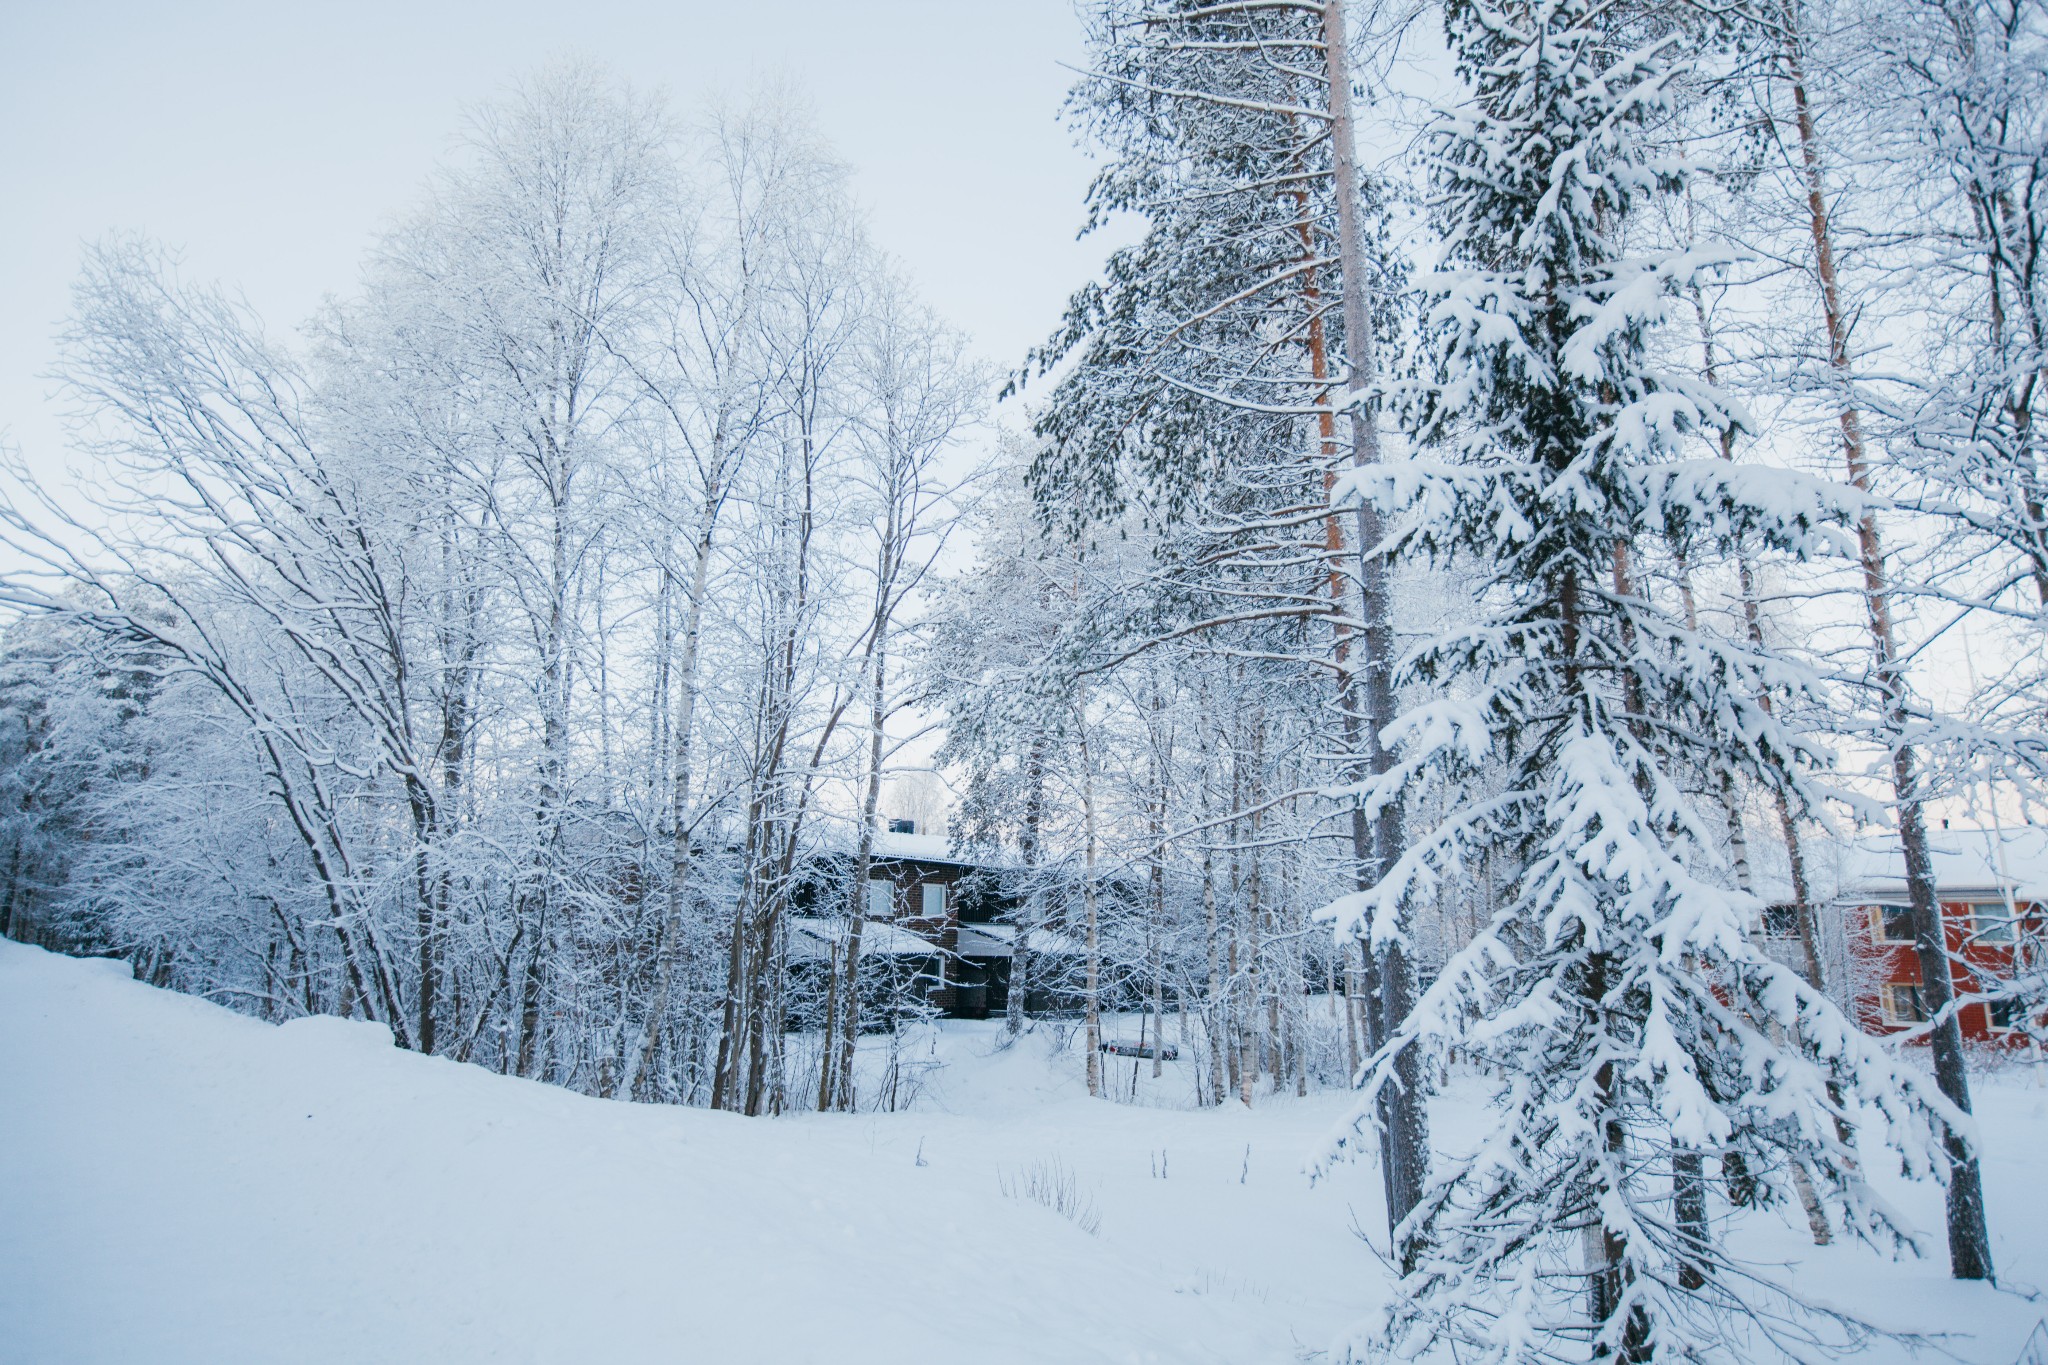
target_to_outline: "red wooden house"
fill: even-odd
[[[1955,992],[1959,997],[1990,992],[2022,971],[2039,972],[2048,949],[2048,831],[2025,826],[2015,831],[1941,830],[1934,835],[1935,874]],[[1872,1033],[1899,1033],[1927,1020],[1920,963],[1914,947],[1902,854],[1894,847],[1858,845],[1846,869],[1839,899],[1852,1005],[1860,1025]],[[2017,1006],[2011,1002],[1979,1001],[1962,1007],[1957,1019],[1965,1038],[1986,1042],[2022,1039]]]

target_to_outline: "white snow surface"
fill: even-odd
[[[277,1027],[130,980],[123,962],[70,960],[0,939],[0,1361],[10,1362],[782,1362],[1285,1362],[1344,1327],[1378,1270],[1347,1224],[1379,1220],[1376,1173],[1360,1166],[1334,1188],[1309,1189],[1298,1159],[1345,1097],[1203,1112],[1090,1102],[1076,1084],[1078,1056],[1049,1059],[1046,1033],[992,1056],[1002,1025],[955,1025],[936,1041],[950,1058],[913,1113],[764,1119],[598,1100],[395,1048],[382,1027],[318,1017]],[[1002,1196],[998,1180],[1047,1157],[1063,1160],[1102,1215],[1097,1237],[1040,1205]]]
[[[65,959],[0,939],[0,1362],[772,1362],[1272,1362],[1323,1359],[1385,1295],[1386,1272],[1352,1229],[1381,1230],[1377,1171],[1359,1162],[1312,1188],[1300,1171],[1350,1097],[1260,1097],[1258,1109],[1189,1110],[1186,1063],[1138,1067],[1140,1105],[1088,1100],[1079,1057],[1046,1028],[1002,1051],[1000,1024],[950,1024],[930,1035],[923,1095],[908,1113],[758,1119],[593,1099],[394,1048],[381,1027],[321,1018],[276,1027],[132,981],[122,962]],[[2048,1087],[2019,1071],[1979,1081],[1999,1290],[1947,1280],[1934,1188],[1886,1188],[1930,1235],[1931,1259],[1890,1263],[1852,1246],[1816,1251],[1786,1225],[1749,1238],[1762,1257],[1796,1259],[1803,1289],[1901,1328],[1959,1333],[1946,1344],[1962,1361],[2009,1365],[2044,1306],[2014,1291],[2048,1281]],[[1063,1161],[1101,1215],[1098,1235],[998,1187],[1043,1159]],[[1475,1114],[1467,1084],[1439,1104],[1438,1141],[1469,1141]],[[1129,1093],[1131,1062],[1109,1059],[1110,1083]],[[1888,1344],[1867,1359],[1906,1359]]]

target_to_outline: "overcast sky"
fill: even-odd
[[[1081,45],[1070,0],[681,0],[566,3],[354,0],[349,3],[107,3],[0,0],[0,305],[0,424],[43,470],[69,463],[46,380],[82,243],[116,229],[141,232],[183,250],[189,274],[241,287],[274,331],[296,328],[325,294],[350,291],[369,241],[411,203],[474,105],[558,54],[593,56],[641,88],[665,90],[679,113],[757,76],[781,77],[808,95],[870,213],[876,240],[902,260],[936,310],[973,335],[979,352],[1010,365],[1051,327],[1067,293],[1094,269],[1104,248],[1073,241],[1090,167],[1058,115]]]

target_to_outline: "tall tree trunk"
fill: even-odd
[[[1249,846],[1246,854],[1245,891],[1245,921],[1247,934],[1239,1066],[1240,1101],[1249,1108],[1254,1103],[1265,1038],[1261,1017],[1264,991],[1263,956],[1262,851],[1260,847],[1261,812],[1255,806],[1249,818]],[[1264,721],[1263,714],[1255,721],[1252,760],[1253,783],[1257,784],[1262,773]],[[1261,788],[1253,786],[1254,799]]]
[[[622,1088],[631,1095],[637,1081],[650,1073],[653,1055],[666,1019],[676,973],[688,949],[684,941],[684,909],[691,886],[693,819],[694,718],[700,694],[699,667],[704,612],[715,539],[717,513],[724,495],[714,484],[707,489],[693,543],[690,586],[685,606],[682,652],[673,669],[679,694],[672,724],[671,839],[668,886],[663,924],[659,934],[658,980],[632,1068]]]
[[[432,812],[432,802],[422,783],[410,782],[409,806],[414,826],[413,872],[417,943],[417,983],[415,1038],[420,1052],[431,1054],[436,1051],[436,1000],[441,990],[435,949],[438,937],[436,892],[433,884],[434,832],[438,821]]]
[[[829,989],[818,1109],[852,1110],[854,1103],[853,1075],[859,1024],[859,970],[867,885],[871,872],[874,839],[878,817],[885,738],[887,657],[885,635],[888,626],[885,599],[879,599],[875,617],[870,624],[875,643],[868,672],[869,704],[869,740],[853,881],[849,896],[849,932],[843,959]]]
[[[1209,1100],[1220,1107],[1226,1095],[1225,1052],[1227,1037],[1223,1024],[1224,984],[1221,973],[1220,932],[1213,850],[1205,844],[1202,853],[1201,872],[1207,954],[1207,1002],[1204,1016],[1209,1054]]]
[[[17,836],[10,849],[8,872],[6,877],[4,894],[0,894],[0,937],[13,937],[18,889],[20,884],[21,840]]]
[[[1874,511],[1865,513],[1858,523],[1859,556],[1875,676],[1891,748],[1891,766],[1924,1001],[1935,1023],[1930,1040],[1937,1083],[1945,1097],[1965,1114],[1972,1110],[1965,1055],[1954,1000],[1953,978],[1935,882],[1915,748],[1905,738],[1910,722],[1908,694],[1889,604],[1885,560]],[[1793,102],[1831,367],[1843,387],[1839,420],[1850,483],[1864,492],[1871,488],[1871,464],[1861,428],[1861,414],[1850,397],[1851,370],[1848,325],[1837,282],[1835,249],[1824,187],[1821,154],[1803,72],[1796,0],[1787,0],[1782,56]],[[1944,1138],[1951,1169],[1947,1190],[1947,1227],[1953,1277],[1964,1279],[1994,1279],[1980,1169],[1976,1154],[1962,1133],[1948,1132]]]
[[[1033,737],[1026,762],[1026,794],[1020,852],[1025,880],[1025,901],[1021,924],[1016,925],[1006,1003],[1006,1032],[1014,1037],[1022,1031],[1028,1008],[1028,993],[1031,987],[1031,935],[1042,922],[1043,889],[1040,884],[1041,838],[1044,809],[1046,738],[1042,733]]]
[[[1155,681],[1151,701],[1153,732],[1147,754],[1152,768],[1150,826],[1151,854],[1149,876],[1151,887],[1151,912],[1148,928],[1148,965],[1151,977],[1151,1009],[1154,1050],[1151,1073],[1155,1080],[1163,1075],[1164,973],[1164,939],[1166,919],[1165,888],[1165,831],[1168,806],[1168,774],[1171,755],[1163,750],[1164,740],[1158,732],[1162,721],[1163,699]]]
[[[1353,462],[1362,467],[1379,461],[1380,449],[1372,411],[1363,399],[1375,381],[1374,343],[1366,297],[1366,255],[1358,201],[1359,188],[1343,0],[1324,0],[1323,23],[1342,279]],[[1357,569],[1363,611],[1361,675],[1367,768],[1375,778],[1386,775],[1392,762],[1380,736],[1394,717],[1394,641],[1387,567],[1377,549],[1382,535],[1377,511],[1362,499],[1355,517]],[[1382,1088],[1379,1110],[1390,1231],[1421,1199],[1428,1154],[1426,1098],[1420,1060],[1411,1048],[1397,1060],[1394,1084]],[[1416,984],[1403,935],[1377,947],[1379,1042],[1391,1037],[1412,1008]],[[1374,884],[1392,867],[1406,849],[1401,805],[1389,799],[1374,820]]]
[[[1078,707],[1079,715],[1080,758],[1082,762],[1084,847],[1083,896],[1085,945],[1084,1028],[1087,1051],[1087,1081],[1090,1097],[1101,1097],[1103,1090],[1101,1052],[1099,898],[1097,883],[1098,834],[1093,756],[1088,737],[1084,698]]]

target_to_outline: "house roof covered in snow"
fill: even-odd
[[[2048,829],[2028,825],[2001,830],[1952,828],[1930,831],[1936,885],[1941,894],[2010,891],[2017,897],[2048,900]],[[1838,894],[1844,898],[1906,895],[1906,881],[1903,852],[1895,835],[1857,839],[1842,849]]]
[[[843,945],[847,935],[848,921],[806,917],[789,917],[788,922],[788,950],[791,956],[803,960],[821,960],[827,958],[835,946]],[[940,945],[896,924],[878,920],[866,920],[863,927],[860,956],[926,956],[944,951]]]
[[[948,836],[935,834],[907,834],[878,830],[873,836],[871,851],[873,858],[888,860],[896,859],[943,864],[964,867],[1000,867],[1008,865],[1007,859],[1000,854],[956,852]],[[824,850],[829,853],[850,855],[855,852],[857,830],[852,828],[834,828],[822,840]]]
[[[1018,929],[1015,924],[985,924],[961,925],[958,930],[957,953],[964,957],[1010,957],[1014,955]],[[1026,941],[1027,951],[1032,954],[1055,955],[1077,955],[1084,951],[1084,945],[1072,937],[1045,929],[1032,929]]]
[[[954,855],[948,836],[932,834],[903,834],[883,830],[874,835],[873,854],[877,857],[953,863],[967,863],[973,860]]]

